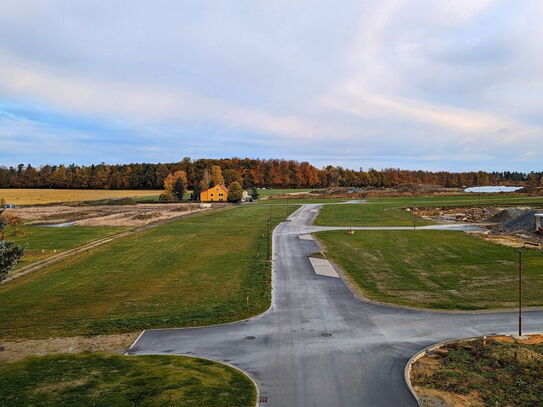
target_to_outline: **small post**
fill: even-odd
[[[271,229],[272,219],[271,213],[272,211],[272,207],[270,204],[269,209],[268,230],[268,260],[271,260],[271,245],[272,247],[271,240],[271,233],[272,227]]]
[[[415,208],[416,208],[414,203],[412,210],[413,216],[413,230],[416,230],[416,221]]]
[[[519,277],[518,281],[519,299],[519,336],[522,336],[522,251],[519,250]]]

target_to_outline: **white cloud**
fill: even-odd
[[[38,0],[30,2],[0,2],[0,101],[31,105],[35,103],[67,115],[82,116],[105,125],[118,122],[141,131],[141,157],[157,157],[174,137],[191,152],[234,151],[234,155],[308,157],[353,165],[357,157],[376,157],[381,163],[414,166],[432,161],[468,161],[506,166],[503,156],[535,163],[536,157],[525,152],[524,144],[534,144],[529,151],[543,155],[543,146],[537,141],[543,126],[541,119],[543,54],[538,51],[543,8],[538,0],[444,0],[299,1],[218,3],[206,0],[179,2],[164,0],[155,3],[114,1],[100,4],[91,1],[71,2]],[[0,138],[3,148],[20,151],[13,143],[16,125],[5,123]],[[81,139],[76,138],[73,145],[81,147]],[[211,126],[215,132],[212,136],[206,133]],[[31,126],[27,131],[44,132]],[[228,150],[233,145],[241,151]]]

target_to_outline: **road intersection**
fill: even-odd
[[[486,335],[492,333],[514,333],[517,315],[513,312],[469,313],[432,312],[377,304],[358,300],[341,279],[316,275],[306,255],[319,250],[315,242],[298,236],[322,230],[349,229],[344,227],[325,227],[311,226],[319,205],[304,205],[290,217],[290,221],[279,224],[273,234],[272,306],[265,313],[245,321],[210,327],[146,330],[129,350],[129,354],[173,354],[203,357],[231,364],[248,373],[259,386],[262,407],[353,407],[414,407],[418,405],[405,382],[403,372],[408,359],[419,350],[431,344],[450,339]],[[542,331],[543,311],[525,312],[524,321],[526,332]],[[438,225],[419,229],[457,230],[463,227]]]

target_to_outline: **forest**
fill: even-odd
[[[101,164],[88,166],[72,165],[46,165],[36,168],[31,165],[20,164],[16,167],[0,167],[0,188],[43,188],[76,189],[163,189],[165,177],[176,171],[184,171],[187,176],[187,187],[191,189],[199,184],[213,166],[220,166],[226,186],[237,180],[245,188],[259,187],[278,188],[319,188],[339,186],[360,187],[392,187],[403,184],[428,184],[449,187],[465,187],[485,185],[533,185],[543,186],[543,172],[524,173],[520,172],[459,172],[388,169],[377,170],[372,168],[355,170],[330,165],[323,168],[318,168],[307,162],[278,159],[261,159],[239,158],[217,159],[200,159],[194,160],[187,157],[176,163]]]

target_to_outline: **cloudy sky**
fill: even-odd
[[[543,151],[543,6],[542,0],[157,0],[150,1],[42,0],[0,0],[0,164],[90,163],[155,162],[177,161],[184,157],[276,157],[311,161],[315,165],[337,164],[352,168],[385,167],[461,170],[540,170]]]

